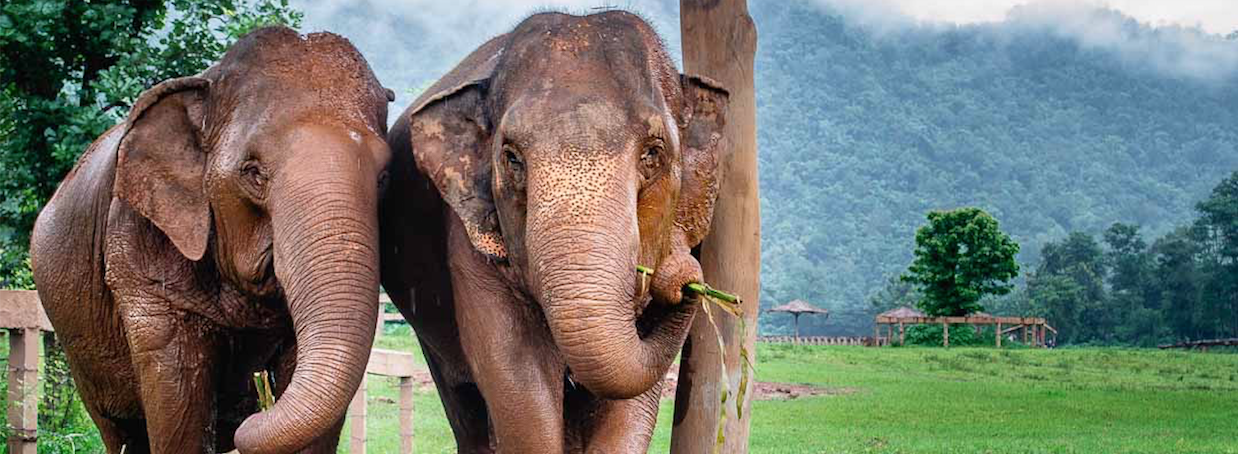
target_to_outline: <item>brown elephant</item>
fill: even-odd
[[[231,47],[218,63],[200,75],[165,81],[142,93],[125,121],[109,130],[88,148],[37,219],[31,246],[34,275],[44,307],[63,345],[80,394],[110,453],[214,453],[238,448],[243,453],[334,452],[346,405],[357,389],[369,357],[377,317],[378,239],[377,205],[391,152],[384,141],[389,92],[379,84],[361,54],[346,39],[329,33],[302,35],[285,27],[254,30]],[[257,413],[252,373],[271,370],[278,400],[270,410]]]
[[[633,13],[610,11],[586,16],[538,13],[477,49],[404,112],[388,136],[393,152],[391,189],[380,204],[383,285],[417,331],[461,452],[645,452],[653,431],[665,373],[680,350],[698,305],[680,291],[686,283],[701,280],[700,264],[690,253],[708,231],[719,181],[717,160],[728,95],[710,80],[679,74],[653,29]],[[657,269],[650,283],[642,283],[636,265]]]

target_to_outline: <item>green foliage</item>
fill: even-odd
[[[1014,261],[1020,246],[999,229],[998,221],[980,208],[962,208],[954,210],[930,212],[927,216],[929,223],[916,231],[915,259],[902,279],[916,284],[923,295],[918,305],[928,316],[960,316],[984,310],[979,302],[985,295],[1004,295],[1013,288],[1009,281],[1018,275],[1019,265]]]
[[[301,15],[288,7],[287,0],[125,1],[17,0],[0,5],[0,106],[0,165],[7,177],[0,181],[0,287],[10,286],[24,268],[30,231],[38,212],[81,153],[98,136],[127,113],[127,108],[145,88],[168,78],[198,73],[219,57],[232,41],[255,27],[270,24],[298,25]]]
[[[756,92],[762,214],[762,307],[803,299],[831,310],[830,319],[800,319],[805,334],[872,333],[868,297],[911,263],[914,233],[927,210],[974,205],[991,213],[1023,248],[1018,261],[1033,270],[1044,245],[1075,231],[1099,233],[1115,222],[1140,225],[1149,244],[1192,216],[1192,208],[1219,180],[1238,167],[1238,87],[1233,78],[1213,84],[1165,76],[1066,36],[1007,22],[949,27],[904,25],[870,27],[810,0],[749,2],[760,33],[756,63]],[[1142,41],[1172,43],[1176,30],[1126,22]],[[789,317],[762,317],[762,333],[790,324]]]
[[[1233,255],[1238,229],[1238,172],[1216,185],[1210,197],[1195,205],[1201,217],[1166,234],[1149,245],[1145,242],[1138,226],[1116,223],[1103,232],[1104,248],[1087,233],[1074,232],[1061,241],[1046,244],[1041,252],[1042,262],[1035,273],[1028,278],[1025,296],[1029,315],[1045,316],[1060,331],[1062,342],[1149,346],[1178,340],[1238,336],[1238,269]]]
[[[978,333],[971,325],[961,324],[952,324],[949,331],[949,347],[979,346],[995,346],[994,329],[990,326],[982,326]],[[943,347],[944,328],[936,323],[929,325],[914,325],[906,327],[906,344],[930,347]]]

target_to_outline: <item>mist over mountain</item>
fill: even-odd
[[[763,219],[763,307],[803,299],[834,311],[828,322],[806,316],[800,323],[804,334],[862,334],[871,330],[865,299],[910,263],[914,232],[928,210],[977,205],[993,214],[1022,246],[1021,263],[1036,264],[1041,246],[1076,230],[1095,233],[1117,221],[1143,225],[1146,236],[1157,236],[1192,218],[1192,206],[1238,165],[1238,40],[1187,27],[1146,25],[1113,9],[1050,0],[1014,8],[1004,21],[966,25],[923,22],[898,14],[880,0],[790,0],[749,2],[759,33],[756,72]],[[293,2],[306,13],[305,30],[327,29],[348,36],[366,55],[381,81],[400,95],[391,108],[392,121],[415,96],[478,45],[543,7],[547,2],[464,0],[447,4],[429,0]],[[661,32],[673,55],[679,55],[678,1],[637,0],[614,5],[640,11]],[[790,316],[762,315],[761,328],[764,333],[789,333]],[[587,13],[598,1],[560,0],[549,8]]]

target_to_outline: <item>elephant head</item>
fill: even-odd
[[[214,66],[201,75],[165,81],[142,94],[129,114],[119,146],[114,193],[157,227],[186,258],[194,261],[211,260],[223,281],[247,298],[262,301],[285,299],[295,334],[298,364],[284,393],[272,409],[248,418],[235,435],[237,446],[245,453],[293,452],[336,423],[363,377],[374,333],[377,307],[377,202],[390,152],[385,142],[386,105],[392,95],[378,83],[361,54],[345,39],[325,32],[302,36],[287,28],[263,28],[244,37]]]
[[[460,219],[476,250],[521,278],[522,291],[538,302],[575,381],[603,398],[631,398],[648,390],[660,380],[679,350],[697,305],[683,303],[682,286],[701,279],[700,265],[690,253],[708,231],[718,187],[717,153],[728,99],[727,92],[706,78],[678,74],[653,29],[634,14],[616,11],[586,16],[546,13],[531,16],[511,32],[487,42],[416,101],[408,122],[416,162]],[[637,264],[657,268],[648,293],[636,271]]]

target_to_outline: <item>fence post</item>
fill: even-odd
[[[399,377],[399,412],[401,445],[400,452],[403,454],[412,454],[414,451],[414,432],[413,423],[414,401],[414,385],[411,377]]]
[[[349,452],[353,454],[364,454],[366,450],[367,437],[366,430],[366,425],[367,411],[366,407],[367,395],[367,377],[363,377],[361,383],[348,408],[348,416],[350,420],[350,431]]]
[[[9,426],[8,452],[12,454],[35,454],[37,445],[38,373],[40,330],[35,328],[8,329],[10,351],[9,356],[8,411],[7,422]]]
[[[949,344],[949,323],[943,322],[943,346],[948,348]]]

